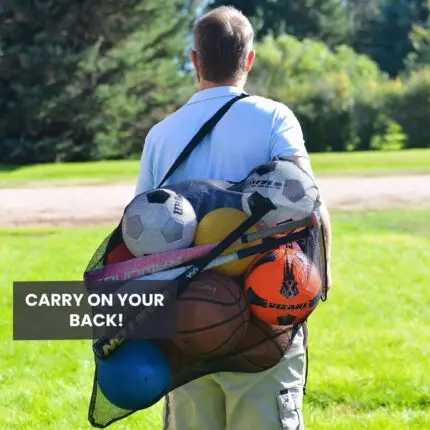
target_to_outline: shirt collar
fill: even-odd
[[[191,97],[187,104],[189,104],[204,101],[210,99],[228,96],[239,95],[246,92],[237,87],[231,86],[218,86],[220,87],[215,87],[199,91]]]

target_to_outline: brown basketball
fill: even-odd
[[[188,288],[180,297],[178,301],[178,329],[177,334],[173,340],[184,353],[206,358],[210,358],[227,354],[240,342],[247,329],[250,315],[245,297],[241,287],[231,278],[212,272],[204,272],[191,282]]]
[[[237,344],[229,361],[236,371],[259,372],[270,368],[277,364],[291,344],[293,332],[293,326],[278,326],[270,325],[258,319],[253,315],[251,315],[247,330],[241,341]]]
[[[198,357],[190,355],[181,350],[172,340],[168,339],[154,339],[154,343],[160,348],[161,348],[169,362],[172,375],[172,382],[175,383],[175,379],[179,373],[179,377],[180,376],[187,373],[187,369],[192,369],[195,364],[200,360]]]

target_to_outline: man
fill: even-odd
[[[305,329],[301,329],[296,336],[291,348],[279,363],[269,370],[255,374],[235,373],[222,373],[205,376],[173,391],[166,399],[164,421],[166,430],[295,430],[304,428],[301,410],[305,378],[304,361],[306,342]],[[203,124],[228,101],[242,92],[255,58],[253,47],[254,32],[250,23],[240,12],[231,7],[220,7],[201,17],[195,25],[194,36],[194,48],[190,55],[199,79],[200,89],[184,106],[154,127],[148,134],[143,152],[136,193],[140,193],[158,186],[166,173],[187,144]],[[251,169],[276,157],[290,158],[312,174],[312,170],[299,123],[291,111],[284,105],[264,98],[251,96],[237,101],[212,131],[168,180],[167,184],[193,178],[207,178],[234,181],[241,181]],[[323,207],[322,218],[326,239],[330,241],[330,223],[327,211]]]

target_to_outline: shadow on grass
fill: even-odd
[[[22,167],[21,165],[5,164],[1,164],[0,162],[0,172],[9,172],[13,171],[18,170]]]
[[[379,394],[383,391],[380,387],[372,392],[368,390],[360,397],[356,397],[352,396],[346,392],[339,391],[330,393],[321,391],[317,389],[313,390],[309,388],[306,398],[307,404],[323,409],[337,407],[341,406],[355,412],[359,410],[367,410],[367,411],[390,407],[405,408],[419,410],[428,410],[430,403],[428,396],[423,393],[417,393],[416,397],[412,397],[404,398],[400,396],[393,396],[389,398],[385,398]]]
[[[23,228],[18,227],[16,230],[8,229],[4,230],[0,229],[0,237],[17,237],[28,238],[41,239],[50,236],[58,235],[58,231],[52,230],[45,231],[31,230],[26,229],[25,227]]]

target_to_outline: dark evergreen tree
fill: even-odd
[[[381,69],[389,73],[393,78],[404,70],[406,58],[415,51],[413,40],[414,29],[422,27],[428,21],[429,5],[427,0],[384,0],[381,5],[379,19],[376,21],[374,34],[369,52],[373,59],[380,65]]]
[[[410,39],[413,46],[413,50],[406,59],[406,66],[409,71],[430,65],[430,0],[421,0],[418,5],[419,9],[420,22],[413,25],[410,35]]]
[[[348,38],[349,18],[349,9],[343,0],[296,0],[292,1],[278,0],[212,0],[209,5],[209,9],[223,5],[232,5],[243,11],[250,19],[255,27],[258,40],[271,33],[275,36],[286,33],[293,35],[299,39],[312,38],[321,40],[331,46],[346,42]]]
[[[16,0],[0,17],[0,142],[0,161],[16,163],[61,160],[79,160],[123,157],[140,152],[147,130],[183,100],[184,75],[178,70],[181,63],[198,0]]]
[[[348,0],[348,6],[350,10],[350,36],[349,45],[354,48],[357,52],[367,54],[370,52],[373,41],[373,37],[376,22],[379,16],[379,10],[382,0]]]
[[[403,63],[405,58],[412,49],[412,45],[409,36],[412,28],[409,4],[407,0],[386,0],[381,5],[380,12],[380,16],[377,21],[369,54],[378,63],[382,70],[386,71],[393,77],[397,76],[399,72],[403,69]]]

